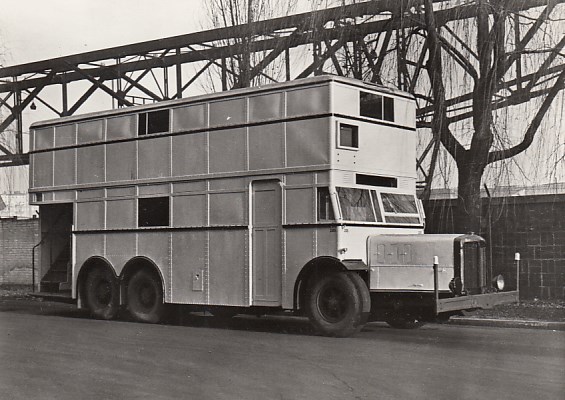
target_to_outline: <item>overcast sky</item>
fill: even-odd
[[[0,25],[0,44],[4,54],[3,65],[13,65],[143,41],[188,33],[200,30],[202,17],[204,18],[203,0],[26,0],[1,0]]]

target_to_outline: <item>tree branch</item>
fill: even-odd
[[[499,161],[513,157],[524,151],[531,145],[541,123],[553,101],[561,89],[563,89],[565,81],[565,68],[558,77],[554,85],[549,92],[525,133],[524,137],[521,143],[511,148],[503,150],[489,152],[488,163]]]

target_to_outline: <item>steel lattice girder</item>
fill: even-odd
[[[17,122],[15,152],[0,144],[0,166],[23,164],[28,163],[28,157],[22,151],[22,111],[36,99],[59,116],[72,115],[96,92],[102,91],[117,101],[118,106],[128,106],[134,103],[128,99],[128,93],[134,89],[153,101],[158,101],[182,96],[184,91],[209,68],[220,67],[223,71],[223,80],[227,74],[237,75],[237,71],[229,70],[225,62],[229,57],[239,57],[246,51],[263,56],[248,71],[248,80],[264,73],[264,69],[277,58],[285,55],[287,66],[286,80],[321,73],[325,62],[331,60],[334,74],[360,73],[359,60],[363,58],[372,73],[371,80],[378,82],[384,59],[392,53],[396,54],[398,83],[404,90],[417,91],[419,77],[425,68],[427,50],[422,0],[378,0],[251,23],[247,25],[222,28],[133,44],[8,67],[0,69],[0,108],[5,118],[0,124],[0,133],[4,132],[12,123]],[[538,83],[554,76],[565,68],[565,64],[554,65],[557,52],[549,53],[543,69],[499,83],[501,87],[519,88],[512,97],[495,102],[494,108],[525,102],[532,97],[546,92],[535,90]],[[439,26],[447,26],[448,22],[472,19],[477,15],[476,4],[435,0],[437,8],[435,18]],[[311,64],[305,65],[292,77],[288,71],[293,63],[289,58],[289,50],[313,44],[317,50]],[[504,5],[508,11],[517,12],[543,6],[548,13],[564,0],[525,0]],[[448,100],[453,120],[468,118],[471,93],[464,93]],[[176,91],[171,97],[168,93],[168,82],[157,82],[159,94],[144,81],[151,76],[156,81],[154,70],[165,70],[164,80],[169,79],[166,70],[176,68]],[[57,110],[56,106],[38,97],[43,88],[60,84],[63,88],[62,110]],[[428,95],[415,93],[419,101],[418,116],[422,126],[426,126],[426,121],[433,109],[432,100]],[[91,85],[71,106],[67,103],[66,86],[73,82],[87,82]],[[181,65],[205,63],[195,74],[183,80]],[[437,151],[437,146],[429,144],[419,158],[417,164],[427,180],[431,179],[423,168],[423,160],[432,151]],[[414,43],[419,47],[410,59],[407,48]],[[506,59],[508,68],[519,60],[515,57]],[[120,82],[119,88],[108,87],[107,82]],[[350,46],[356,46],[356,51],[351,51]],[[129,86],[121,88],[122,82]]]

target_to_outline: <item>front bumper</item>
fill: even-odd
[[[519,301],[519,291],[515,289],[515,291],[501,292],[463,296],[441,299],[436,298],[435,309],[436,314],[453,311],[491,308],[497,305],[515,303]]]
[[[512,291],[504,291],[472,295],[466,295],[448,298],[439,298],[438,271],[438,266],[436,262],[433,266],[434,280],[434,298],[435,314],[457,311],[479,309],[487,309],[498,305],[515,303],[519,302],[519,283],[518,279],[519,269],[519,256],[517,253],[516,260],[516,290]]]

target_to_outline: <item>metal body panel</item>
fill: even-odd
[[[103,201],[90,201],[84,202],[84,201],[76,204],[76,212],[75,225],[77,230],[100,230],[105,228],[105,205]]]
[[[284,115],[285,111],[284,91],[280,93],[278,93],[250,96],[249,99],[249,121],[254,122],[261,122],[281,119]]]
[[[137,207],[134,199],[119,199],[115,200],[106,200],[106,229],[121,229],[134,228],[137,226],[136,215]]]
[[[287,188],[285,191],[286,216],[285,221],[286,224],[307,224],[315,222],[315,214],[316,202],[314,189],[311,187],[307,187],[303,188]]]
[[[45,128],[36,129],[33,134],[33,148],[31,144],[29,145],[34,150],[40,150],[49,149],[54,147],[54,127],[49,127]]]
[[[198,104],[190,106],[174,108],[173,111],[172,124],[173,132],[179,132],[204,128],[208,126],[207,111],[207,104]]]
[[[208,231],[189,231],[177,232],[172,234],[171,269],[170,277],[171,283],[171,300],[173,303],[190,304],[207,304],[209,291],[208,282]]]
[[[105,241],[105,251],[104,258],[110,262],[114,269],[117,276],[121,274],[123,268],[127,262],[137,255],[137,234],[134,232],[117,232],[113,233],[103,233]]]
[[[105,154],[104,156],[105,147],[101,146],[94,146],[90,147],[77,148],[77,184],[84,184],[104,182],[106,178],[105,173]]]
[[[111,118],[106,119],[107,126],[106,135],[107,140],[115,140],[131,138],[135,137],[137,133],[137,119],[135,115],[127,115]]]
[[[246,251],[248,244],[248,234],[247,229],[240,229],[238,230],[212,230],[208,232],[210,241],[209,250],[209,304],[220,305],[243,306],[249,306],[248,284],[248,255]]]
[[[245,171],[247,164],[247,141],[245,128],[236,128],[209,132],[208,136],[209,146],[208,144],[209,160],[209,172],[213,173],[224,172],[228,172]]]
[[[330,121],[328,117],[321,119],[293,121],[286,123],[286,155],[287,161],[286,165],[290,167],[295,166],[320,165],[328,164],[330,160],[329,155],[330,141],[328,133],[330,130]]]
[[[207,196],[204,194],[192,194],[190,195],[175,196],[172,198],[173,206],[172,225],[175,227],[181,227],[194,226],[198,227],[207,225]]]
[[[204,174],[208,172],[208,152],[206,151],[207,143],[207,133],[202,132],[198,133],[193,133],[189,135],[178,135],[172,137],[172,176],[187,176],[200,174]]]
[[[285,163],[285,142],[284,138],[285,123],[275,123],[270,125],[252,126],[248,128],[249,167],[249,170],[260,170],[276,168],[283,168]]]
[[[76,149],[65,149],[63,150],[57,150],[53,152],[54,164],[53,168],[54,168],[53,184],[56,186],[67,186],[72,185],[76,182],[75,177],[75,165],[76,167],[75,157]]]
[[[77,144],[76,129],[76,124],[70,124],[68,125],[63,125],[55,127],[55,142],[54,147],[70,146]]]
[[[373,236],[377,237],[388,234],[397,235],[401,238],[405,235],[409,235],[413,236],[423,233],[423,229],[419,228],[395,228],[383,226],[360,225],[357,226],[345,224],[335,228],[338,240],[337,248],[339,252],[339,259],[344,260],[362,260],[365,264],[370,265],[370,245],[368,239]]]
[[[122,143],[114,143],[106,145],[106,182],[119,181],[129,181],[137,179],[137,142],[124,142]]]
[[[170,176],[170,156],[171,146],[169,137],[162,137],[149,140],[143,140],[138,143],[138,179],[157,178],[164,178]]]
[[[329,85],[322,85],[324,86],[319,86],[295,89],[288,90],[286,93],[287,101],[287,117],[297,117],[315,114],[325,114],[330,112],[330,106]]]
[[[378,291],[434,291],[434,278],[433,271],[430,267],[434,262],[434,257],[437,256],[439,260],[438,279],[438,289],[444,291],[449,291],[449,283],[454,276],[454,260],[453,255],[454,239],[461,235],[434,235],[430,234],[418,235],[371,235],[368,239],[368,262],[371,272],[370,289]]]
[[[209,197],[210,217],[209,221],[210,225],[224,226],[227,225],[247,225],[248,216],[247,193],[245,192],[224,192],[220,193],[210,193]]]
[[[209,127],[240,125],[247,122],[246,103],[246,98],[237,98],[209,102]]]
[[[103,141],[105,136],[105,120],[101,119],[78,123],[77,126],[77,144],[94,143]]]
[[[34,187],[49,187],[53,185],[53,152],[46,152],[44,153],[38,153],[31,156],[33,166],[32,171],[32,179],[30,179],[30,183],[32,183]]]

